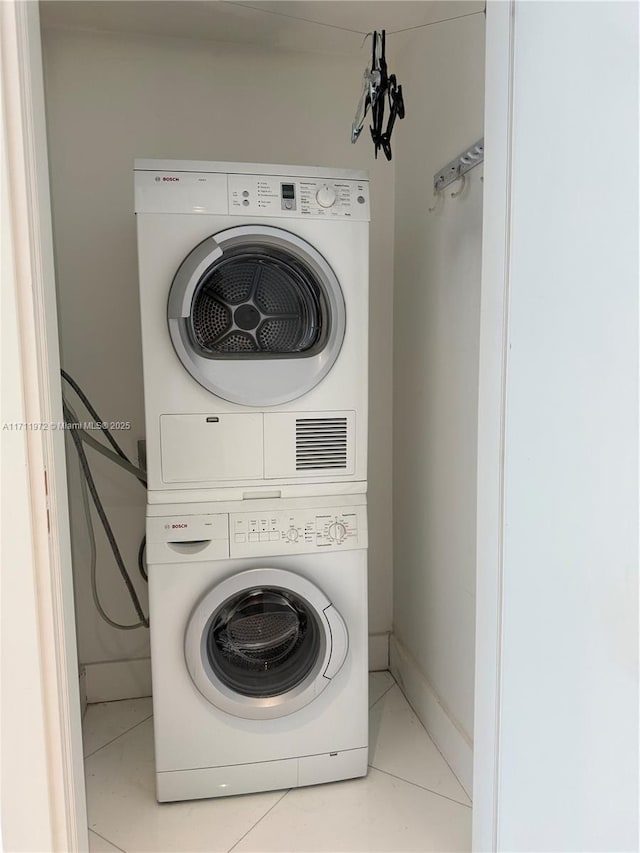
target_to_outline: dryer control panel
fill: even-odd
[[[343,218],[357,220],[369,220],[369,182],[343,179],[326,179],[230,174],[228,178],[228,195],[229,213],[241,215],[309,217],[321,219]]]
[[[340,508],[326,507],[307,509],[265,510],[229,514],[230,557],[243,557],[295,553],[306,553],[329,549],[343,549],[347,550],[367,547],[367,529],[366,506],[349,506]]]

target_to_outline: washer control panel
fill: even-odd
[[[269,554],[306,553],[324,550],[367,548],[367,531],[366,506],[350,506],[341,508],[325,507],[310,509],[265,510],[229,514],[230,557],[245,557]]]
[[[344,179],[326,179],[293,178],[276,176],[238,175],[228,175],[228,192],[229,214],[275,215],[332,219],[339,218],[358,220],[369,220],[369,185],[367,181],[356,181]]]

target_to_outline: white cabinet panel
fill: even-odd
[[[258,479],[263,477],[263,414],[191,414],[187,415],[161,415],[160,420],[162,471],[163,481],[169,483],[204,482],[224,480]]]

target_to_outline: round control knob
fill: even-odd
[[[339,522],[337,522],[330,525],[328,531],[329,537],[337,542],[342,541],[346,534],[346,529],[345,525]]]
[[[287,532],[287,537],[289,541],[293,542],[297,541],[299,535],[297,530],[296,529],[292,527]]]
[[[336,202],[336,194],[334,189],[326,184],[319,188],[316,194],[316,198],[319,205],[324,208],[329,208]]]

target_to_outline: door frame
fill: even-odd
[[[3,500],[2,527],[2,621],[3,643],[2,696],[2,841],[6,850],[87,851],[88,839],[72,570],[61,388],[39,13],[37,2],[6,0],[0,4],[0,67],[2,78],[2,145],[3,363],[2,404],[3,420],[29,426],[2,432],[2,490],[12,501]]]
[[[23,492],[25,500],[11,509],[29,535],[24,543],[22,578],[28,565],[34,570],[25,594],[32,606],[29,620],[23,609],[21,621],[22,641],[11,648],[23,674],[29,673],[29,713],[25,713],[21,735],[3,744],[3,773],[13,780],[2,792],[4,846],[9,849],[88,850],[88,845],[65,460],[64,431],[28,431],[21,433],[24,466],[8,466],[9,486]],[[479,387],[478,498],[473,850],[496,850],[499,797],[500,701],[502,586],[504,422],[507,356],[514,19],[516,0],[491,0],[487,3],[482,296]],[[2,199],[8,208],[2,243],[8,240],[15,266],[8,286],[14,285],[16,322],[19,333],[10,357],[20,377],[13,401],[29,423],[62,423],[61,394],[40,27],[38,4],[32,0],[5,0],[0,6],[2,29],[3,132],[9,187]],[[31,751],[29,773],[19,742],[32,739],[36,724],[42,732],[42,749]],[[39,789],[15,783],[20,777],[45,780]],[[15,590],[3,583],[3,609],[10,606]],[[17,821],[28,810],[31,820]]]
[[[500,791],[501,681],[502,659],[505,433],[506,391],[508,361],[511,219],[511,177],[513,126],[514,66],[516,0],[489,0],[486,12],[485,99],[485,144],[478,409],[476,576],[476,620],[473,778],[473,851],[494,851],[498,849],[498,827]]]

